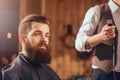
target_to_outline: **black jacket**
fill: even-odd
[[[2,73],[2,80],[60,80],[60,79],[56,73],[55,73],[51,67],[46,64],[35,65],[30,62],[27,59],[23,54],[19,54],[15,60],[9,65],[3,68]]]

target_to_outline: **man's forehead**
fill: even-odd
[[[32,29],[42,31],[48,31],[49,33],[49,26],[46,24],[37,22],[33,22],[32,25]]]

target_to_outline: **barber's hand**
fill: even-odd
[[[99,33],[100,37],[99,37],[102,41],[106,41],[111,39],[115,37],[115,26],[114,25],[112,26],[105,25],[102,29],[103,30]]]

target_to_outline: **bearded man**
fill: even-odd
[[[22,46],[22,50],[15,60],[10,64],[7,66],[3,68],[2,73],[2,80],[60,80],[60,78],[58,76],[50,66],[48,65],[47,64],[51,62],[51,56],[48,44],[49,44],[50,33],[49,28],[49,22],[44,16],[40,16],[36,14],[31,14],[27,16],[21,21],[18,31],[19,29],[19,40]]]

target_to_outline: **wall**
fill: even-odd
[[[103,3],[108,1],[108,0],[35,0],[35,1],[29,0],[23,0],[25,1],[21,1],[20,13],[21,17],[20,16],[21,20],[25,15],[32,13],[41,13],[41,14],[46,16],[50,21],[50,25],[51,37],[50,41],[52,57],[52,62],[50,65],[57,73],[61,78],[63,80],[68,80],[71,76],[76,75],[81,75],[90,76],[91,74],[91,60],[90,58],[86,59],[82,59],[76,55],[78,54],[73,46],[75,37],[82,23],[86,12],[90,7],[95,5],[98,4]],[[71,25],[72,27],[72,38],[68,31],[68,26]],[[38,10],[34,10],[34,8],[39,8]],[[36,5],[33,4],[33,5],[29,2],[35,3]],[[71,37],[67,37],[68,34]],[[67,45],[65,45],[65,40],[66,42]],[[38,1],[37,4],[35,2]],[[30,6],[27,5],[31,5],[32,6]],[[71,30],[70,28],[69,30]]]
[[[46,0],[45,13],[44,15],[48,17],[48,18],[51,22],[51,26],[50,24],[51,30],[51,44],[53,57],[53,61],[52,61],[51,65],[57,72],[62,79],[65,80],[69,79],[72,75],[81,75],[81,76],[85,74],[85,76],[90,76],[91,72],[91,63],[90,59],[86,60],[81,59],[77,56],[76,55],[77,53],[74,48],[70,48],[66,46],[65,46],[64,42],[64,38],[66,37],[68,25],[71,24],[73,28],[73,33],[76,37],[76,35],[78,31],[80,26],[81,26],[84,16],[86,12],[90,7],[96,5],[94,4],[98,4],[108,1],[102,0],[103,1],[99,0]],[[67,44],[71,44],[72,43],[68,41],[70,40],[66,40],[70,43]]]
[[[18,34],[16,33],[18,33],[17,29],[18,31],[19,17],[19,0],[11,0],[13,1],[7,0],[0,0],[0,56],[3,55],[9,55],[11,56],[13,54],[17,54],[18,52]],[[8,39],[7,35],[8,35],[10,36],[11,34],[11,38],[9,37]]]

